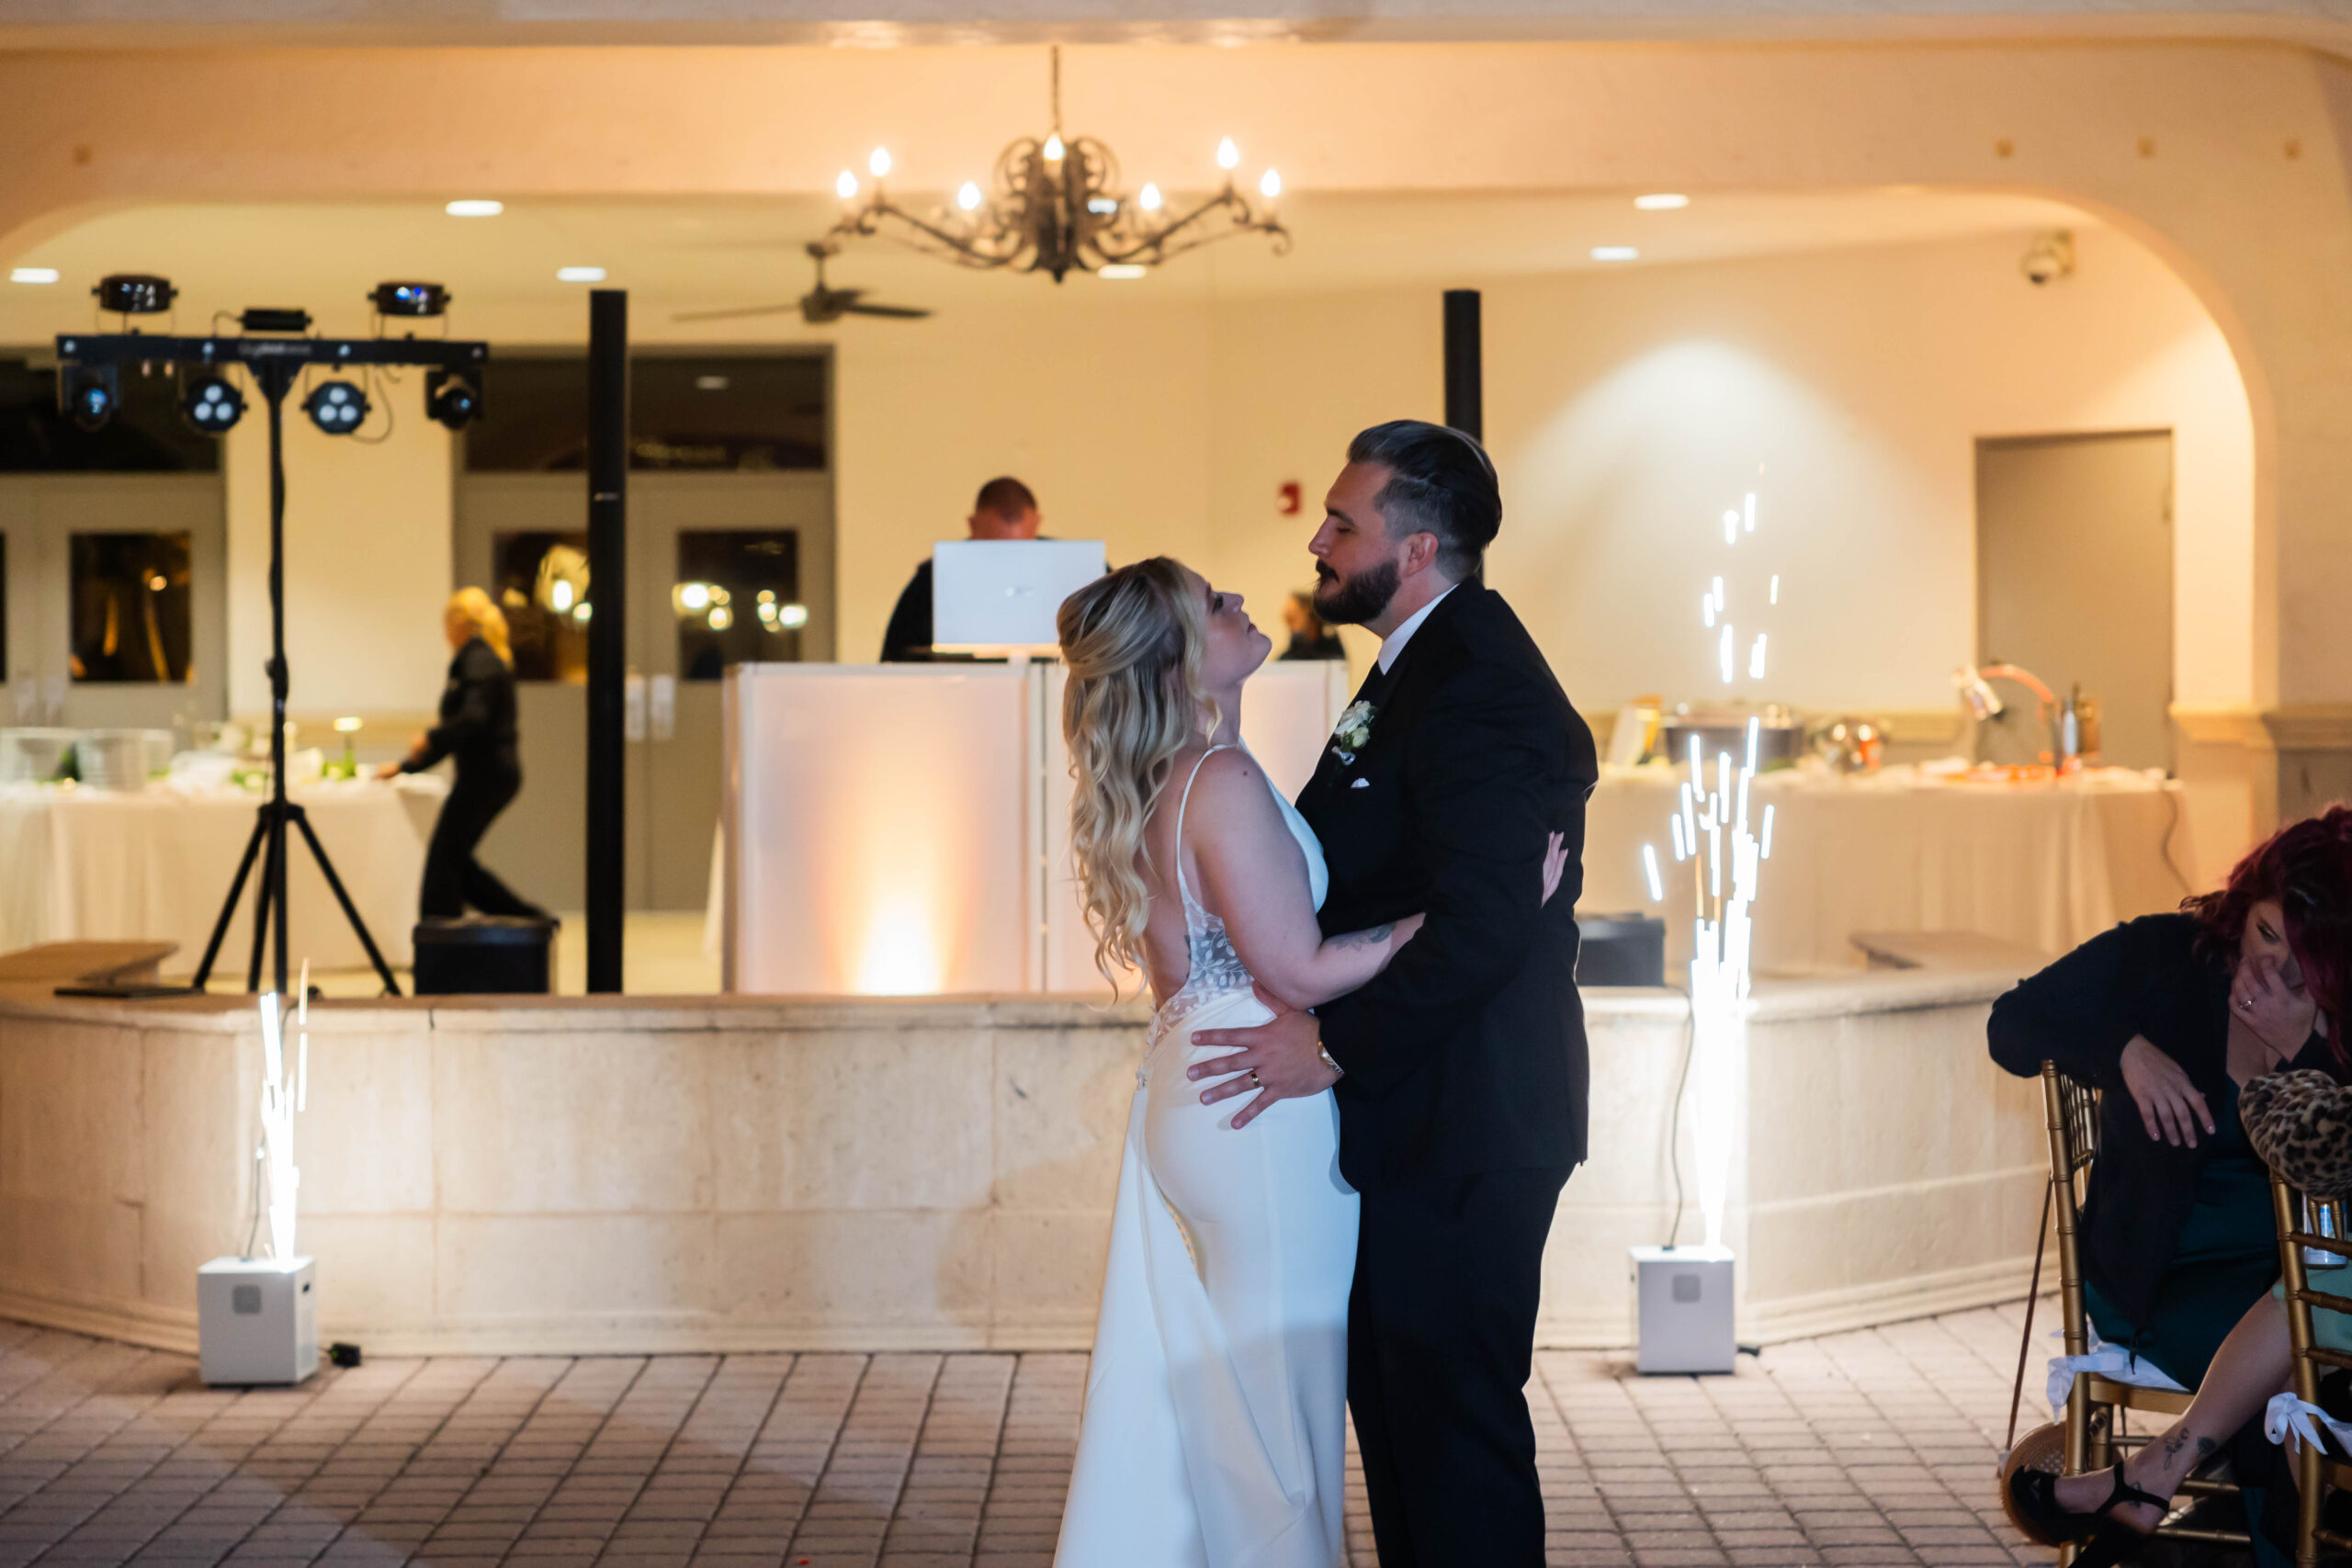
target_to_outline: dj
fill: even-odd
[[[1035,497],[1024,483],[1012,477],[999,477],[981,486],[967,525],[971,539],[997,541],[1037,539],[1041,519]],[[899,597],[887,628],[880,658],[883,662],[933,661],[933,561],[926,556]]]

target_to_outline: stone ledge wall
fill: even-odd
[[[623,999],[327,1004],[312,1009],[309,1104],[298,1128],[302,1249],[319,1257],[322,1332],[385,1353],[882,1348],[1082,1348],[1090,1341],[1110,1204],[1146,1010],[1059,998],[899,1000]],[[1758,1000],[1727,1235],[1743,1255],[1744,1336],[1770,1339],[2021,1294],[2040,1182],[2038,1095],[1984,1060],[1983,1015],[2007,976],[1876,976],[1773,989]],[[193,1348],[196,1265],[245,1243],[260,1049],[253,1010],[224,998],[141,1006],[59,1000],[28,989],[0,996],[0,1314],[167,1347]],[[1666,1134],[1686,1031],[1679,995],[1592,991],[1594,1160],[1568,1183],[1545,1265],[1544,1343],[1611,1346],[1629,1339],[1625,1247],[1667,1238],[1674,1182]]]

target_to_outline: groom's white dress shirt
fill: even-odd
[[[1386,674],[1416,632],[1440,603],[1459,585],[1455,584],[1449,587],[1401,624],[1383,640],[1377,658],[1380,673]]]

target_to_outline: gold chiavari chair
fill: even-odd
[[[2312,1198],[2295,1190],[2273,1168],[2271,1181],[2274,1213],[2280,1247],[2286,1312],[2291,1347],[2294,1392],[2304,1402],[2317,1406],[2320,1382],[2326,1369],[2352,1369],[2352,1356],[2318,1345],[2312,1318],[2318,1307],[2352,1314],[2352,1299],[2311,1287],[2305,1247],[2343,1257],[2352,1246],[2346,1239],[2346,1200]],[[2324,1530],[2320,1522],[2327,1491],[2352,1485],[2352,1465],[2307,1444],[2296,1444],[2292,1457],[2297,1475],[2299,1511],[2296,1561],[2299,1568],[2316,1568],[2321,1546],[2352,1551],[2352,1538]]]
[[[2099,1136],[2099,1092],[2045,1062],[2041,1073],[2052,1171],[2052,1209],[2058,1245],[2064,1345],[2069,1357],[2088,1353],[2091,1335],[2085,1301],[2077,1225]],[[2064,1473],[2076,1474],[2106,1468],[2148,1439],[2127,1432],[2124,1412],[2172,1417],[2188,1410],[2191,1393],[2142,1387],[2090,1372],[2075,1376],[2066,1406]],[[2247,1544],[2248,1533],[2167,1522],[2155,1534],[2174,1539]],[[2235,1483],[2194,1477],[2182,1483],[2182,1495],[2241,1495]],[[2072,1562],[2074,1549],[2061,1549],[2061,1563]]]

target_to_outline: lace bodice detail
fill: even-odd
[[[1147,1057],[1163,1037],[1181,1029],[1184,1020],[1210,1000],[1253,988],[1253,978],[1241,961],[1220,918],[1205,908],[1193,894],[1183,872],[1183,829],[1192,784],[1209,756],[1233,746],[1213,747],[1197,761],[1180,798],[1175,840],[1176,883],[1184,916],[1189,967],[1185,983],[1159,1006],[1148,1032]],[[1268,786],[1306,861],[1313,906],[1319,910],[1328,890],[1328,874],[1319,841],[1290,802],[1274,790],[1269,776]]]

